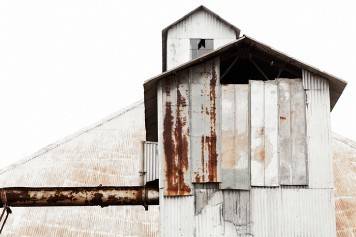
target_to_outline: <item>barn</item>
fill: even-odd
[[[144,101],[139,102],[97,123],[43,149],[27,159],[0,172],[0,187],[81,187],[104,186],[137,186],[156,185],[159,190],[159,206],[149,206],[147,211],[141,206],[77,207],[13,207],[2,234],[6,236],[323,236],[354,236],[356,229],[355,171],[356,153],[356,143],[330,131],[330,115],[347,82],[291,57],[247,36],[240,36],[240,30],[202,5],[162,30],[162,74],[148,80],[144,84]]]

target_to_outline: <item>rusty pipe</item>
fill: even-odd
[[[146,207],[149,205],[159,205],[159,189],[154,187],[134,186],[127,187],[105,186],[100,186],[98,187],[43,187],[39,188],[29,187],[20,187],[0,188],[0,207],[6,206],[11,207],[33,207],[56,206],[99,206],[103,207],[107,206],[126,205],[142,205]]]

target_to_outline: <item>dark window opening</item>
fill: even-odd
[[[262,51],[251,47],[240,47],[235,50],[231,50],[233,53],[223,55],[220,59],[220,79],[222,84],[248,84],[250,80],[274,80],[277,78],[301,78],[302,74],[301,69],[294,66],[287,62],[281,61],[270,55],[269,55]]]
[[[198,50],[202,48],[205,48],[205,39],[200,39],[200,41],[198,43]]]
[[[194,59],[199,57],[212,51],[213,51],[214,47],[214,44],[213,39],[201,39],[195,38],[197,39],[190,39],[190,43],[191,59]]]

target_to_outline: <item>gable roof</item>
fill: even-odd
[[[208,13],[213,16],[218,20],[229,27],[234,31],[236,35],[236,39],[239,38],[240,33],[240,29],[235,26],[224,19],[218,15],[214,12],[202,5],[195,9],[185,15],[168,26],[163,29],[162,32],[162,69],[163,73],[167,69],[166,65],[167,45],[167,38],[168,30],[186,19],[191,16],[200,11],[203,11]]]

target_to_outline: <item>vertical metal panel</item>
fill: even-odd
[[[161,213],[161,220],[160,227],[161,231],[160,236],[169,237],[194,237],[195,228],[194,227],[195,220],[194,217],[194,196],[187,196],[183,197],[164,197],[162,205],[160,203],[161,210],[160,215]]]
[[[162,172],[164,172],[164,185],[165,195],[171,196],[180,195],[190,195],[192,187],[190,180],[190,161],[189,157],[190,151],[189,126],[189,71],[183,71],[169,78],[163,82],[163,91],[162,95],[163,111],[163,155],[162,153],[164,163]]]
[[[302,84],[302,80],[298,79],[278,79],[279,97],[279,145],[280,167],[280,181],[282,185],[307,185],[307,169],[306,146],[306,137],[305,92]]]
[[[220,182],[220,159],[218,159],[220,151],[219,141],[220,137],[220,116],[219,109],[220,101],[219,70],[219,64],[218,59],[215,59],[194,67],[191,70],[191,85],[190,89],[191,103],[191,125],[190,129],[191,139],[192,178],[192,182],[198,183],[213,182]]]
[[[265,135],[264,145],[265,149],[264,166],[264,180],[264,186],[279,186],[279,171],[278,148],[278,90],[277,86],[276,81],[265,81],[264,103]]]
[[[279,186],[279,175],[278,168],[279,164],[278,159],[278,93],[277,86],[275,81],[269,81],[265,82],[261,81],[254,81],[250,80],[250,107],[251,129],[251,186]]]
[[[145,141],[144,144],[144,174],[145,180],[144,178],[145,183],[159,179],[159,166],[157,142],[151,142]]]
[[[309,187],[314,188],[333,188],[333,177],[331,156],[331,152],[330,148],[331,144],[330,127],[330,107],[329,86],[329,82],[325,79],[313,75],[307,71],[303,71],[303,86],[306,91],[307,103],[306,113],[307,127],[307,145],[308,163],[309,183]]]
[[[222,181],[220,187],[223,189],[249,189],[250,187],[249,147],[249,85],[222,85],[222,118],[221,127],[222,131],[221,140],[221,158],[222,162],[221,166],[222,172]]]
[[[301,236],[308,237],[335,237],[336,233],[335,228],[335,207],[332,189],[322,189],[274,188],[253,188],[251,191],[251,203],[252,235],[256,237],[286,237],[297,237]]]
[[[256,186],[264,186],[264,163],[265,157],[264,136],[265,132],[264,123],[264,81],[250,81],[250,116],[251,130],[250,134],[251,138],[251,185]]]

